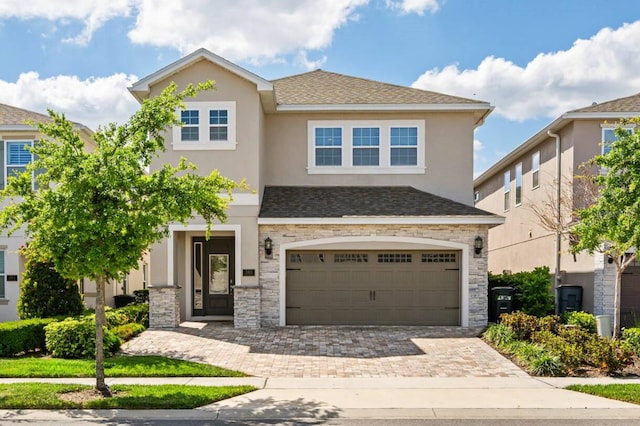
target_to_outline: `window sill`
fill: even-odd
[[[181,142],[173,143],[172,146],[174,151],[186,151],[209,150],[236,150],[237,142],[233,141],[225,141],[221,142]]]
[[[407,167],[311,167],[307,169],[308,174],[312,175],[313,174],[378,174],[382,175],[387,174],[424,174],[426,169],[420,166],[411,166]]]

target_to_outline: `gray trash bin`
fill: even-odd
[[[607,337],[612,338],[612,323],[610,315],[597,315],[596,318],[596,327],[598,335],[602,337]]]

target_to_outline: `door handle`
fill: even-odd
[[[376,298],[376,292],[374,289],[373,294],[373,299],[375,302]]]

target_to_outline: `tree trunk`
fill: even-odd
[[[112,397],[109,387],[105,384],[104,363],[104,328],[106,324],[105,307],[105,288],[106,280],[102,277],[98,277],[96,280],[96,290],[97,294],[95,311],[96,333],[96,350],[95,355],[96,385],[96,389],[101,392],[104,397]]]
[[[621,281],[625,266],[618,268],[616,272],[616,279],[614,293],[614,304],[613,327],[613,339],[618,339],[620,336],[620,317],[621,285]]]

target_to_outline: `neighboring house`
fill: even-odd
[[[32,155],[28,148],[34,144],[40,137],[37,128],[26,123],[50,121],[49,116],[0,103],[0,188],[4,188],[5,183],[12,173],[24,171],[25,166],[32,161]],[[24,259],[18,254],[18,250],[26,241],[24,233],[20,229],[7,238],[5,231],[0,237],[0,322],[18,319],[16,307],[19,294],[20,284],[24,270]],[[130,293],[137,288],[142,288],[143,282],[142,272],[147,270],[147,266],[141,266],[140,270],[131,271],[126,291]],[[88,306],[93,306],[95,302],[95,284],[87,281],[86,284],[81,284],[81,290]],[[79,123],[75,123],[80,132],[81,137],[92,146],[92,131]],[[113,304],[113,295],[122,293],[121,285],[112,285],[107,288],[107,303]]]
[[[207,174],[214,169],[237,181],[245,179],[254,192],[234,193],[226,223],[214,225],[210,240],[205,240],[205,223],[197,217],[185,225],[171,224],[169,237],[152,247],[150,258],[151,327],[175,327],[183,320],[233,320],[236,327],[282,326],[292,324],[412,324],[482,326],[487,324],[486,249],[473,247],[486,244],[488,228],[504,221],[501,217],[472,207],[473,133],[493,108],[487,103],[318,70],[272,81],[262,78],[202,48],[135,83],[129,90],[139,101],[159,94],[173,80],[180,88],[212,78],[218,88],[187,101],[185,110],[176,111],[183,124],[167,134],[166,149],[151,169],[186,158]]]
[[[505,224],[489,230],[489,271],[494,273],[527,271],[539,266],[548,266],[557,278],[556,285],[577,285],[583,287],[583,309],[598,315],[613,315],[613,283],[615,279],[615,265],[609,264],[603,255],[588,256],[585,252],[574,256],[568,253],[569,244],[565,237],[559,239],[556,233],[544,229],[530,207],[551,201],[550,218],[557,214],[557,182],[561,181],[561,197],[570,197],[574,207],[580,204],[580,184],[573,176],[580,173],[580,166],[607,148],[607,143],[615,140],[614,130],[619,119],[640,115],[640,93],[632,96],[598,104],[565,113],[507,155],[478,177],[474,183],[476,207],[505,216]],[[621,313],[623,324],[632,324],[636,315],[640,318],[640,266],[632,265],[626,270],[622,283]],[[571,209],[561,203],[561,216],[570,220]],[[560,240],[560,254],[556,257],[558,240]]]

